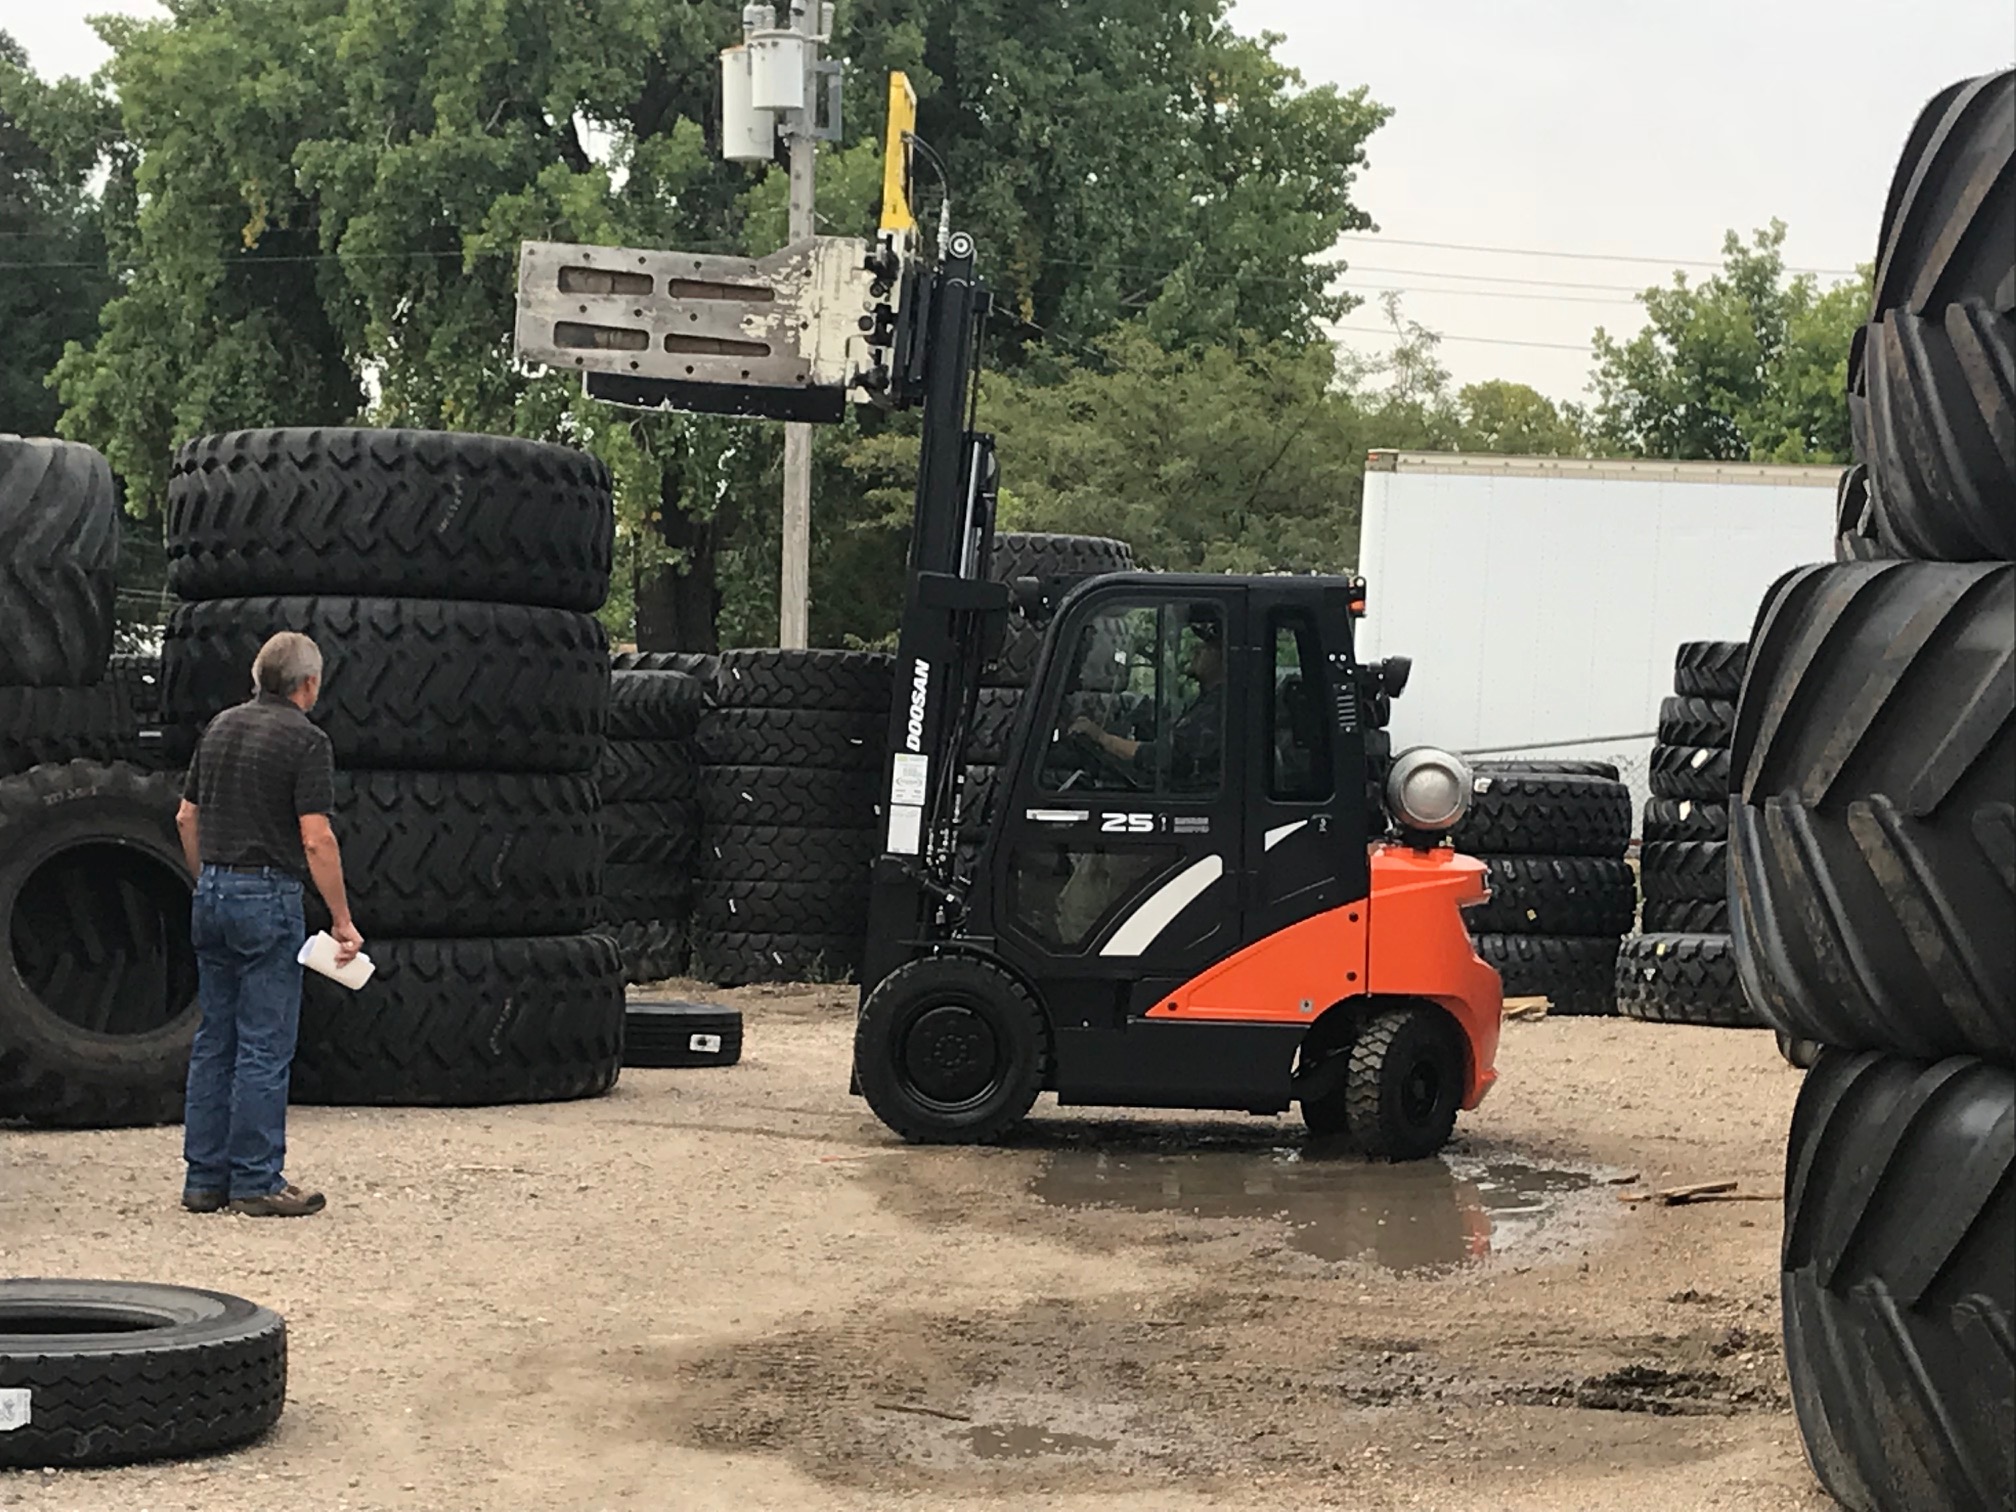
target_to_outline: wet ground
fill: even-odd
[[[1613,1195],[1600,1190],[1623,1173],[1540,1165],[1512,1156],[1484,1159],[1460,1154],[1402,1165],[1366,1163],[1342,1142],[1282,1140],[1271,1131],[1257,1149],[1251,1137],[1213,1132],[1173,1150],[1106,1127],[1076,1147],[1051,1154],[1029,1189],[1046,1204],[1188,1215],[1192,1218],[1281,1224],[1288,1246],[1323,1260],[1367,1262],[1401,1274],[1421,1274],[1507,1255],[1535,1253],[1616,1217]]]
[[[330,1191],[329,1212],[292,1225],[184,1215],[176,1207],[176,1130],[0,1134],[0,1271],[165,1280],[237,1291],[278,1308],[290,1321],[290,1404],[269,1441],[211,1461],[92,1473],[0,1474],[0,1507],[49,1512],[996,1512],[1125,1512],[1425,1508],[1441,1512],[1819,1512],[1825,1505],[1802,1462],[1777,1346],[1775,1203],[1660,1209],[1619,1204],[1617,1186],[1728,1178],[1760,1196],[1776,1187],[1795,1080],[1765,1035],[1589,1020],[1508,1024],[1496,1090],[1439,1161],[1383,1167],[1304,1140],[1294,1120],[1040,1110],[1021,1137],[1002,1149],[914,1149],[891,1139],[845,1091],[849,1020],[844,992],[748,992],[745,1062],[731,1071],[626,1073],[613,1095],[589,1103],[464,1111],[299,1109],[291,1133],[292,1172]]]

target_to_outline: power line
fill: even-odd
[[[1438,340],[1470,344],[1484,344],[1565,351],[1587,354],[1592,350],[1586,345],[1464,335],[1430,331],[1426,333]],[[1335,323],[1326,323],[1329,330],[1381,335],[1397,339],[1406,339],[1409,333],[1388,328],[1351,326]]]
[[[1500,255],[1646,264],[1671,267],[1722,268],[1723,263],[1691,259],[1651,257],[1639,255],[1560,251],[1403,239],[1364,233],[1343,233],[1340,240],[1372,242],[1376,244]],[[1859,269],[1796,268],[1787,267],[1786,272],[1850,278],[1859,276]]]
[[[1503,300],[1557,302],[1619,307],[1636,304],[1636,297],[1597,296],[1593,297],[1568,294],[1503,290],[1456,288],[1439,288],[1411,285],[1352,284],[1347,280],[1342,287],[1345,292],[1366,292],[1494,298]]]

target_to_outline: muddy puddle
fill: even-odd
[[[1029,1190],[1047,1205],[1190,1214],[1201,1219],[1240,1220],[1281,1230],[1290,1246],[1326,1261],[1365,1261],[1401,1273],[1434,1272],[1548,1247],[1572,1227],[1586,1227],[1604,1207],[1592,1197],[1604,1179],[1601,1172],[1531,1163],[1511,1156],[1456,1156],[1399,1164],[1369,1162],[1351,1152],[1314,1143],[1301,1146],[1151,1150],[1064,1149],[1049,1153]]]

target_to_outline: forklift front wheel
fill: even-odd
[[[1442,1010],[1424,1003],[1380,1011],[1365,1021],[1352,1046],[1342,1090],[1346,1126],[1353,1141],[1367,1156],[1395,1161],[1424,1159],[1438,1152],[1450,1138],[1463,1095],[1464,1063],[1454,1024]]]
[[[986,1143],[1002,1138],[1024,1119],[1042,1085],[1047,1038],[1043,1012],[1018,981],[984,961],[960,955],[913,960],[892,973],[870,993],[857,1022],[855,1068],[862,1093],[877,1116],[904,1139],[921,1143]]]

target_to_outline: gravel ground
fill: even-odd
[[[1307,1149],[1293,1120],[1066,1112],[1045,1106],[1015,1146],[980,1151],[903,1148],[845,1093],[850,996],[834,988],[714,994],[748,1013],[746,1059],[730,1071],[626,1072],[614,1094],[591,1103],[461,1112],[297,1109],[289,1174],[329,1191],[328,1213],[292,1224],[180,1213],[177,1130],[76,1133],[0,1130],[0,1272],[120,1277],[224,1288],[275,1306],[290,1322],[290,1400],[279,1428],[256,1447],[201,1462],[96,1472],[0,1473],[0,1506],[44,1512],[434,1510],[441,1512],[1037,1508],[1059,1512],[1402,1507],[1478,1512],[1827,1508],[1802,1460],[1778,1350],[1775,1202],[1639,1208],[1616,1201],[1625,1186],[1736,1177],[1745,1193],[1774,1193],[1797,1080],[1765,1034],[1570,1018],[1508,1024],[1496,1089],[1440,1163],[1378,1168]]]

